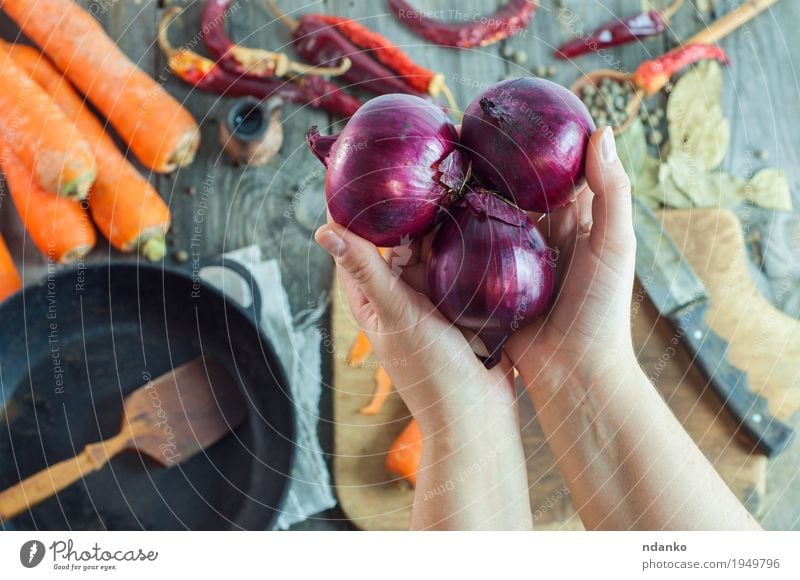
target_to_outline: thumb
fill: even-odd
[[[409,299],[409,288],[392,271],[390,266],[373,244],[335,223],[331,222],[319,228],[315,235],[316,242],[332,255],[347,286],[360,292],[381,322],[388,325],[398,322],[402,317]]]
[[[592,206],[592,226],[590,241],[595,252],[600,256],[606,249],[624,256],[635,249],[635,238],[633,230],[631,190],[630,181],[618,156],[613,131],[609,126],[595,132],[590,141],[586,165],[586,175],[588,184],[594,195]]]

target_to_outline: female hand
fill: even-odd
[[[426,271],[421,244],[393,250],[388,264],[375,246],[334,222],[317,230],[316,239],[334,258],[355,321],[367,335],[375,352],[421,429],[424,441],[412,513],[412,529],[531,529],[531,515],[525,457],[521,441],[512,368],[508,357],[491,370],[486,370],[474,354],[467,339],[455,326],[442,316],[427,297],[414,288],[424,286]]]
[[[374,245],[331,221],[316,232],[316,239],[336,260],[340,282],[343,286],[355,322],[366,334],[380,362],[392,379],[394,385],[413,415],[423,427],[428,424],[435,428],[466,414],[480,413],[484,419],[514,408],[513,370],[507,357],[492,370],[487,370],[474,354],[464,334],[438,311],[427,296],[416,289],[424,286],[427,265],[419,259],[422,252],[421,243],[392,249],[388,263]]]
[[[617,156],[612,129],[598,130],[592,137],[588,150],[586,166],[587,185],[577,198],[576,202],[547,215],[539,223],[539,228],[557,257],[557,278],[560,282],[551,311],[548,316],[516,333],[507,343],[506,350],[519,370],[532,383],[557,386],[562,383],[566,375],[577,372],[587,383],[613,366],[636,364],[631,341],[630,322],[630,306],[634,276],[636,243],[632,225],[631,192],[629,180]]]
[[[638,365],[632,347],[630,312],[636,253],[629,182],[616,153],[612,131],[606,128],[591,137],[586,169],[588,187],[574,204],[550,214],[543,229],[550,245],[560,253],[558,266],[561,282],[549,317],[516,333],[507,343],[507,352],[515,363],[537,411],[537,417],[586,529],[713,529],[759,529],[758,525],[731,492],[677,420]]]

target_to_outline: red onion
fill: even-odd
[[[428,101],[412,95],[393,94],[376,97],[362,106],[337,136],[321,136],[314,126],[310,130],[307,139],[310,148],[327,167],[326,193],[329,211],[335,221],[380,247],[394,246],[408,242],[427,233],[434,225],[441,204],[450,191],[448,184],[454,184],[465,172],[462,154],[456,150],[458,136],[455,127],[440,108]]]
[[[596,127],[587,109],[577,96],[570,91],[552,82],[536,78],[520,78],[497,83],[478,96],[466,109],[461,132],[461,142],[472,161],[473,172],[521,208],[529,211],[550,212],[570,202],[584,182],[585,154],[589,138]]]
[[[489,353],[484,363],[489,369],[500,361],[504,344],[512,333],[534,321],[548,308],[554,287],[554,264],[548,248],[526,213],[480,188],[470,192],[449,208],[434,239],[428,266],[428,274],[431,297],[437,307],[449,320],[462,327],[473,331],[481,338]]]

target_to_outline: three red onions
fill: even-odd
[[[329,211],[335,221],[380,247],[406,244],[437,228],[427,268],[431,298],[448,320],[479,335],[488,352],[483,361],[488,369],[500,362],[503,346],[510,334],[539,318],[549,306],[555,283],[555,266],[549,247],[524,211],[550,212],[571,202],[584,181],[585,151],[594,126],[588,111],[576,96],[563,87],[542,79],[526,78],[501,82],[487,89],[467,107],[460,135],[443,111],[430,101],[404,94],[385,95],[370,100],[358,110],[338,136],[321,136],[314,126],[308,133],[308,145],[327,168],[326,192]]]

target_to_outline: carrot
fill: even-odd
[[[117,249],[127,252],[139,249],[151,260],[161,259],[166,251],[165,236],[171,222],[170,210],[158,193],[125,158],[99,121],[86,106],[83,99],[37,49],[21,45],[7,46],[13,58],[43,89],[53,96],[54,101],[76,125],[84,136],[95,156],[99,170],[89,198],[89,205],[92,216],[101,231]]]
[[[52,99],[13,61],[7,50],[0,47],[0,128],[6,136],[5,150],[10,151],[21,161],[44,189],[66,196],[81,198],[85,197],[95,176],[95,162],[90,150],[77,129],[53,103]]]
[[[4,239],[0,235],[0,302],[9,296],[19,290],[22,286],[22,282]]]
[[[140,161],[155,172],[168,172],[192,162],[199,144],[199,129],[193,117],[161,86],[134,64],[105,32],[99,22],[88,12],[71,0],[2,0],[2,9],[13,19],[26,35],[34,41],[109,121]]]
[[[422,433],[416,420],[412,419],[392,444],[386,457],[386,468],[389,473],[398,475],[410,482],[412,485],[416,485],[417,474],[420,465],[422,449]]]
[[[352,345],[348,355],[348,366],[355,367],[361,365],[366,359],[372,351],[371,345],[366,335],[363,331],[360,331]]]
[[[0,167],[4,173],[14,204],[34,244],[45,257],[57,263],[70,263],[78,260],[90,252],[96,241],[96,232],[80,201],[59,196],[40,187],[25,168],[13,155],[0,156]]]
[[[389,376],[383,367],[378,367],[375,376],[376,389],[369,404],[361,409],[359,413],[366,415],[377,415],[391,392],[392,386],[392,382]]]
[[[384,404],[392,391],[392,381],[386,371],[383,367],[379,367],[375,373],[375,391],[372,395],[372,399],[366,407],[362,407],[360,413],[363,415],[376,415],[381,412]]]

